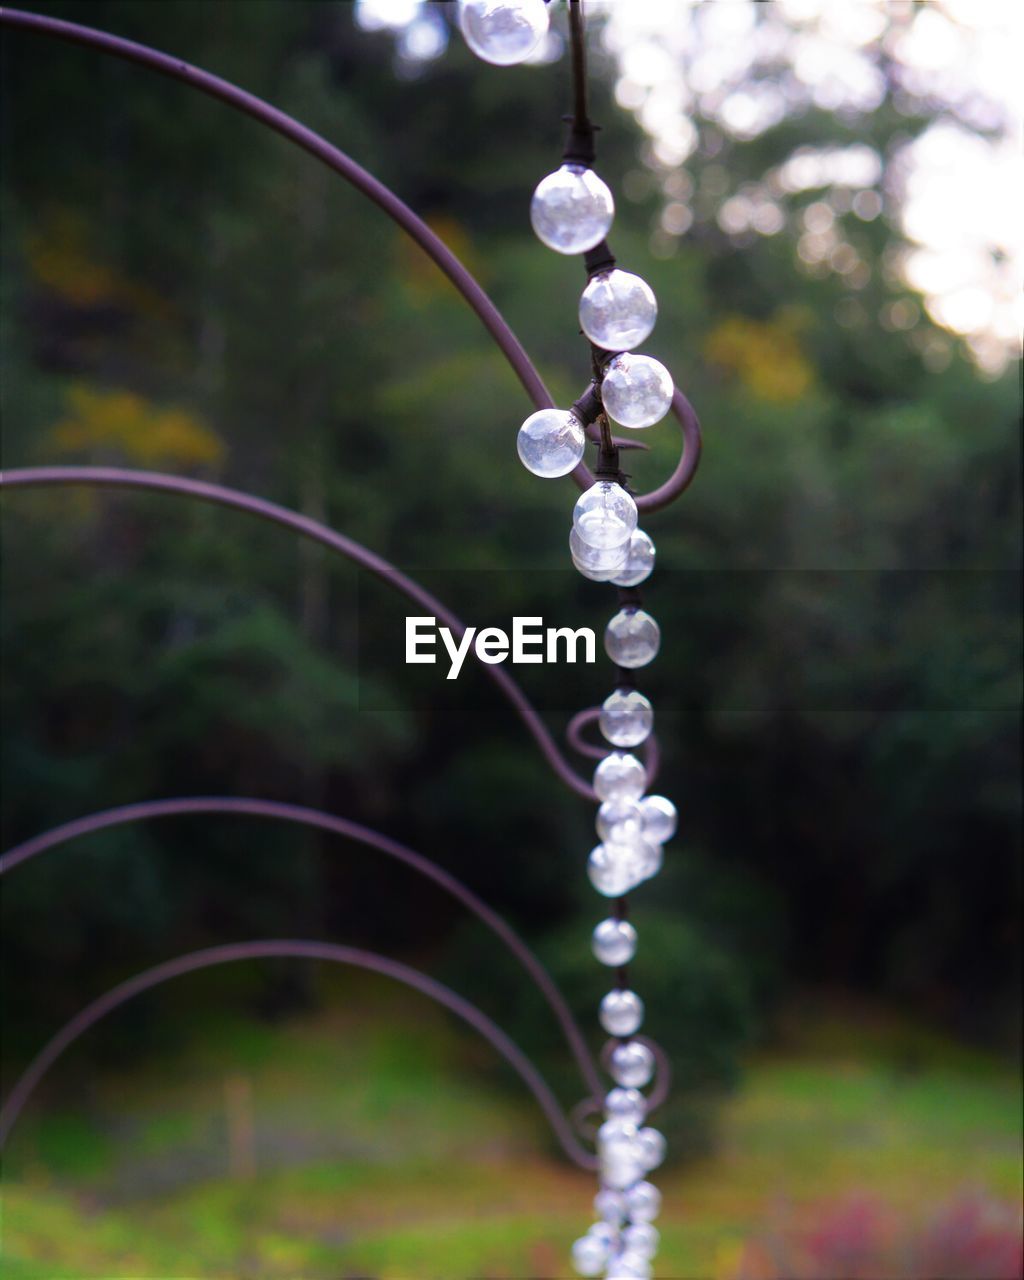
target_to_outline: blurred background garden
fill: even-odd
[[[660,322],[646,349],[667,363],[703,418],[706,451],[694,484],[677,505],[644,521],[660,553],[647,598],[665,642],[644,683],[657,708],[663,791],[678,803],[682,825],[659,880],[636,893],[636,985],[675,1068],[659,1275],[721,1278],[1020,1275],[1020,761],[1019,20],[1013,0],[614,2],[589,6],[599,169],[618,196],[615,253],[656,288]],[[223,105],[130,65],[24,32],[3,31],[2,397],[4,465],[107,464],[164,470],[246,489],[331,524],[420,578],[470,624],[507,626],[514,613],[602,628],[609,595],[567,567],[572,482],[538,482],[515,461],[514,434],[530,407],[514,376],[447,281],[377,210],[314,160]],[[233,794],[310,805],[368,824],[433,857],[511,919],[546,961],[588,1030],[606,980],[587,943],[602,909],[584,874],[594,811],[556,781],[517,719],[477,667],[456,680],[400,661],[406,602],[338,558],[241,514],[154,494],[54,488],[3,499],[3,847],[94,810],[151,798]],[[387,980],[298,961],[269,961],[185,977],[130,1004],[74,1045],[30,1103],[5,1151],[3,1271],[11,1280],[108,1277],[329,1278],[566,1276],[569,1242],[587,1226],[593,1179],[565,1163],[523,1087],[465,1027]],[[33,8],[146,42],[237,82],[316,128],[395,189],[478,275],[564,405],[584,390],[590,368],[574,323],[580,265],[543,250],[528,229],[529,193],[558,162],[569,89],[562,3],[540,59],[507,71],[475,62],[452,27],[451,6],[403,0],[37,0]],[[4,881],[3,1064],[6,1087],[65,1018],[117,981],[188,949],[263,936],[333,939],[417,964],[477,1002],[536,1058],[568,1108],[585,1091],[549,1012],[493,938],[408,870],[344,840],[240,816],[122,827],[52,851]],[[601,666],[512,670],[555,734],[609,684]],[[639,490],[659,484],[676,460],[679,434],[665,422],[629,460]]]

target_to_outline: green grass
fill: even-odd
[[[292,1280],[566,1276],[567,1244],[586,1227],[593,1180],[552,1155],[540,1117],[517,1093],[502,1091],[476,1069],[488,1053],[457,1035],[442,1016],[370,982],[329,1013],[280,1025],[204,1018],[185,1046],[129,1075],[110,1074],[93,1083],[87,1108],[72,1094],[34,1100],[12,1138],[6,1168],[2,1274],[9,1280],[96,1280],[100,1277]],[[745,1242],[771,1232],[798,1236],[850,1196],[866,1196],[912,1226],[968,1188],[997,1204],[1016,1205],[1021,1193],[1019,1088],[1013,1070],[905,1024],[862,1011],[827,1016],[804,1012],[780,1049],[749,1062],[743,1086],[722,1111],[715,1154],[659,1172],[665,1198],[660,1276],[738,1275]],[[257,1172],[231,1176],[225,1099],[240,1079],[252,1094]],[[74,1055],[55,1074],[54,1085],[67,1089]]]

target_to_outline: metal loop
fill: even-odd
[[[638,1034],[627,1037],[627,1040],[644,1044],[650,1049],[655,1059],[654,1086],[646,1098],[648,1116],[664,1103],[671,1088],[671,1067],[669,1057],[658,1043],[646,1035]],[[611,1053],[616,1046],[627,1041],[611,1038],[602,1047],[599,1057],[601,1065],[605,1071],[609,1072]]]
[[[601,708],[595,706],[578,711],[572,718],[566,728],[566,737],[570,745],[577,753],[594,760],[602,760],[615,749],[607,743],[599,744],[588,742],[583,736],[583,731],[591,724],[599,719]],[[650,734],[641,747],[640,754],[645,766],[647,786],[653,785],[659,773],[661,756],[657,738],[654,734]]]

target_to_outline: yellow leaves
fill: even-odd
[[[772,320],[763,322],[739,315],[728,316],[708,335],[704,350],[707,360],[737,377],[747,390],[760,399],[777,403],[791,403],[801,398],[812,386],[815,372],[804,355],[798,339],[800,319],[792,313],[784,313]]]
[[[115,306],[146,311],[158,311],[165,305],[148,290],[121,276],[97,258],[89,243],[88,228],[77,215],[68,210],[56,209],[39,217],[35,228],[25,239],[25,256],[35,277],[43,286],[72,305],[81,308]]]
[[[197,417],[178,407],[161,408],[132,392],[123,390],[105,391],[77,383],[68,393],[68,415],[53,427],[50,439],[51,450],[63,454],[113,452],[145,466],[175,464],[186,467],[216,465],[225,455],[225,446],[219,436]]]

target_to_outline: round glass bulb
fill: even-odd
[[[625,1122],[640,1126],[646,1114],[646,1099],[637,1089],[616,1087],[609,1091],[605,1099],[605,1113],[609,1118],[614,1117]]]
[[[635,1251],[625,1249],[609,1261],[609,1267],[605,1274],[607,1280],[651,1280],[653,1273],[650,1261],[645,1257]]]
[[[602,803],[597,813],[596,824],[597,832],[601,839],[612,843],[631,844],[640,839],[643,833],[643,819],[641,807],[636,801],[624,799],[613,799]]]
[[[605,1246],[606,1252],[610,1252],[613,1247],[617,1246],[619,1239],[619,1233],[617,1229],[605,1220],[599,1220],[591,1225],[586,1232],[588,1236],[599,1241]]]
[[[612,1159],[601,1160],[601,1177],[610,1188],[625,1191],[643,1177],[645,1171],[641,1162],[636,1156],[630,1157],[623,1156]]]
[[[641,762],[632,754],[617,751],[611,753],[599,762],[595,770],[593,781],[594,789],[600,800],[623,799],[638,799],[642,796],[646,786],[646,772]]]
[[[623,1222],[625,1218],[625,1200],[622,1193],[608,1188],[603,1188],[595,1195],[593,1203],[595,1212],[598,1218],[614,1228],[618,1228]]]
[[[635,955],[637,944],[637,932],[629,921],[609,918],[596,925],[591,939],[593,952],[598,962],[611,967],[617,967],[629,963]]]
[[[615,1081],[623,1087],[640,1088],[649,1083],[654,1073],[655,1065],[654,1055],[647,1045],[638,1041],[631,1041],[625,1044],[616,1045],[611,1054],[610,1063],[610,1073]]]
[[[634,991],[614,989],[606,994],[602,1000],[599,1011],[599,1020],[602,1026],[610,1035],[629,1036],[638,1030],[643,1020],[644,1008],[641,998]]]
[[[596,1144],[604,1157],[610,1159],[629,1157],[634,1155],[639,1130],[636,1125],[618,1118],[614,1118],[601,1123],[596,1136]]]
[[[667,1148],[666,1140],[661,1132],[651,1127],[644,1127],[638,1131],[636,1142],[639,1146],[642,1160],[647,1170],[653,1169],[660,1165],[664,1160]]]
[[[623,553],[618,563],[623,564],[630,537],[637,524],[638,514],[635,501],[622,485],[606,480],[599,480],[580,495],[573,512],[573,527],[581,542],[597,550],[622,549]]]
[[[597,1134],[597,1146],[600,1157],[602,1176],[605,1182],[614,1189],[623,1189],[640,1179],[645,1171],[638,1139],[638,1131],[634,1125],[611,1119],[602,1124]]]
[[[598,582],[609,582],[615,570],[593,570],[587,567],[583,562],[572,556],[571,558],[573,566],[583,577],[591,581]]]
[[[570,529],[569,542],[571,556],[578,569],[595,576],[595,580],[606,580],[624,568],[628,549],[628,543],[607,547],[596,547],[584,542],[576,528]]]
[[[642,817],[643,836],[645,840],[659,844],[665,843],[675,835],[678,824],[678,815],[675,805],[665,797],[658,795],[652,795],[642,799],[639,804]]]
[[[656,1255],[660,1239],[660,1233],[650,1222],[642,1221],[629,1224],[623,1232],[622,1238],[624,1249],[634,1252],[651,1260]]]
[[[534,412],[521,426],[517,439],[517,449],[520,460],[531,473],[544,478],[554,478],[564,476],[573,470],[583,458],[586,441],[583,427],[571,412],[551,408]]]
[[[654,293],[642,278],[633,274],[616,268],[595,275],[585,287],[579,304],[579,321],[584,334],[598,347],[616,352],[629,350],[645,340],[653,329],[657,315],[657,304]]]
[[[663,418],[670,408],[674,391],[674,384],[670,373],[662,363],[651,357],[624,351],[614,357],[607,365],[600,388],[602,403],[608,415],[621,426],[632,429],[642,429],[652,426]]]
[[[460,0],[458,16],[462,34],[472,52],[485,61],[495,65],[513,65],[524,61],[537,47],[548,31],[549,23],[548,9],[543,0]]]
[[[633,1223],[651,1222],[658,1216],[661,1207],[662,1197],[658,1188],[648,1181],[643,1181],[630,1188],[626,1195],[626,1201],[629,1217]]]
[[[614,585],[628,588],[638,586],[650,576],[655,564],[655,546],[651,538],[643,531],[638,528],[632,532],[627,549],[624,568],[611,579]]]
[[[567,163],[541,180],[534,192],[530,208],[530,218],[535,233],[544,245],[562,254],[582,253],[594,247],[604,239],[612,223],[614,212],[614,201],[608,186],[591,169],[579,164]]]
[[[589,1234],[580,1238],[573,1243],[571,1251],[573,1265],[578,1274],[585,1277],[599,1276],[604,1269],[609,1255],[608,1247],[597,1237]]]
[[[613,745],[619,747],[635,747],[647,739],[653,727],[653,709],[648,699],[636,690],[616,690],[604,700],[600,713],[599,722],[602,735]]]
[[[639,867],[636,847],[629,845],[601,843],[592,850],[588,860],[588,875],[594,888],[603,896],[611,898],[620,897],[642,882],[645,877]]]
[[[625,606],[609,622],[605,631],[604,642],[607,655],[619,668],[636,669],[649,664],[658,653],[660,646],[660,629],[654,618],[644,610],[631,606]]]

